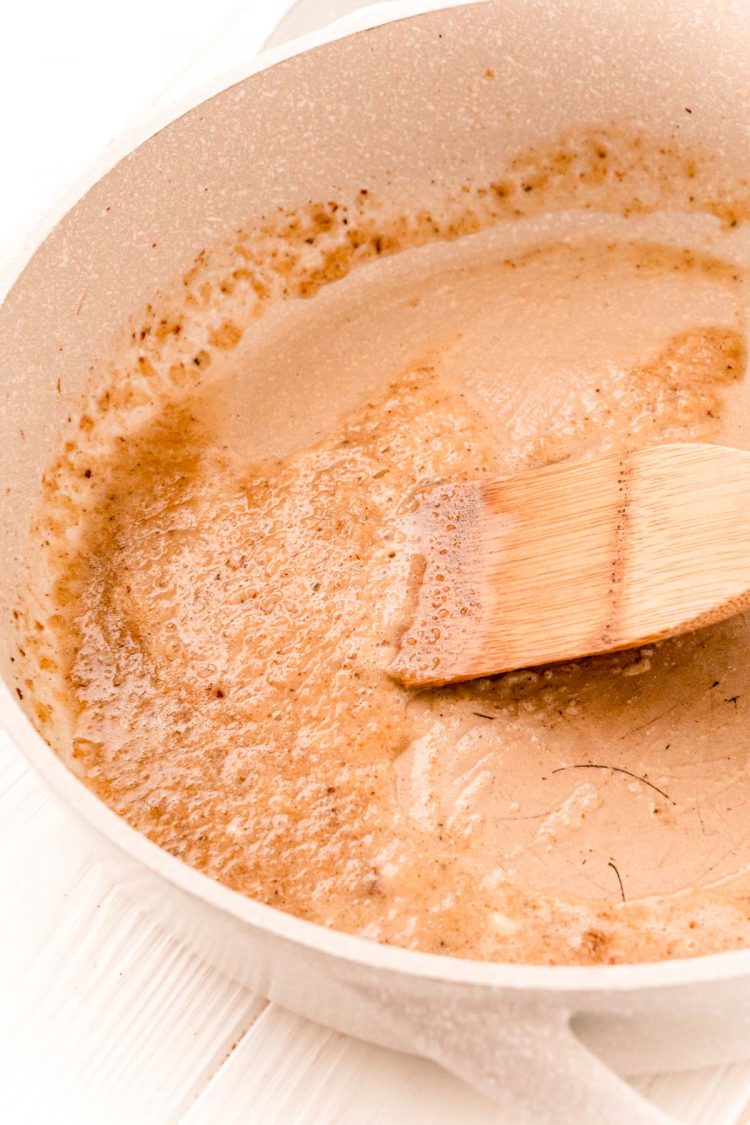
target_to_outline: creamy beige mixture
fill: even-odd
[[[38,523],[49,544],[44,596],[21,613],[23,658],[47,677],[46,697],[34,675],[19,679],[19,692],[37,695],[37,719],[97,794],[161,846],[235,889],[316,922],[403,946],[469,957],[536,962],[613,962],[689,955],[750,944],[750,722],[750,622],[744,616],[694,635],[605,658],[523,671],[441,690],[410,693],[388,677],[411,560],[400,522],[416,489],[441,480],[501,476],[571,457],[665,441],[717,440],[750,448],[750,399],[744,383],[745,274],[711,228],[638,217],[634,225],[587,216],[431,244],[374,262],[308,300],[285,301],[253,326],[221,376],[149,413],[127,439],[97,445],[94,423],[84,421],[73,449],[82,492],[54,495],[55,517]],[[77,531],[57,550],[53,533],[76,514]]]

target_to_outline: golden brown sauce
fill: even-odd
[[[438,222],[430,211],[396,228],[358,202],[345,227],[338,203],[285,219],[285,249],[262,274],[262,250],[237,243],[235,267],[217,288],[229,304],[246,289],[263,303],[280,283],[287,298],[245,332],[197,273],[186,280],[188,308],[209,313],[210,329],[192,338],[186,320],[153,312],[133,336],[136,362],[100,390],[49,476],[38,531],[44,549],[32,596],[21,613],[24,666],[18,691],[30,695],[41,728],[92,788],[123,817],[169,851],[237,890],[314,921],[387,942],[460,956],[534,962],[610,962],[687,955],[750,944],[750,839],[745,828],[750,800],[750,624],[744,616],[692,636],[597,660],[529,670],[432,692],[409,693],[387,676],[411,562],[399,521],[415,490],[440,480],[500,476],[571,457],[674,440],[720,440],[750,448],[744,374],[745,295],[742,269],[718,253],[714,226],[686,249],[679,220],[622,237],[622,215],[647,222],[644,181],[666,181],[670,157],[594,132],[574,154],[567,145],[511,163],[507,179],[471,192],[460,217]],[[570,205],[572,183],[588,208],[617,212],[613,225],[509,230],[488,228]],[[743,204],[726,194],[700,208],[729,238]],[[317,265],[304,259],[309,239],[344,237]],[[232,366],[205,380],[220,351],[232,351]],[[673,203],[691,211],[693,193]]]

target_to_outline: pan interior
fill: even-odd
[[[134,330],[134,382],[97,389],[97,410],[76,417],[76,437],[51,471],[35,533],[46,549],[31,561],[31,592],[20,607],[18,690],[57,749],[104,800],[159,844],[237,890],[318,922],[395,944],[477,958],[553,963],[649,960],[747,945],[749,750],[750,624],[744,616],[687,637],[606,658],[528,670],[439,691],[407,693],[387,676],[411,564],[403,524],[415,489],[441,480],[504,476],[561,460],[667,441],[710,440],[750,449],[750,403],[745,375],[747,239],[743,226],[724,214],[666,204],[647,213],[611,208],[537,210],[406,241],[381,254],[391,234],[373,234],[370,259],[312,284],[309,267],[296,291],[287,274],[281,301],[253,273],[252,290],[267,307],[243,323],[204,312],[149,319],[150,354]],[[158,358],[189,340],[190,364]]]

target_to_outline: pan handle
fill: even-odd
[[[512,1013],[504,1005],[495,1010],[450,1012],[450,1026],[441,1026],[442,1021],[435,1021],[430,1028],[420,1026],[414,1048],[495,1101],[504,1113],[502,1119],[519,1125],[674,1125],[675,1121],[642,1096],[583,1044],[571,1026],[571,1012],[546,1006],[536,1009],[525,1006]]]
[[[263,49],[267,50],[289,41],[339,22],[344,26],[349,20],[353,23],[358,21],[358,12],[363,8],[368,8],[394,2],[394,0],[335,0],[323,6],[319,0],[298,0],[286,4],[284,13],[271,34],[263,45]]]
[[[421,14],[439,9],[477,2],[477,0],[402,0],[332,0],[327,4],[321,4],[321,0],[297,0],[292,4],[286,1],[283,15],[261,48],[266,51],[297,39],[332,28],[341,36],[368,29],[385,22],[395,21],[406,16]]]

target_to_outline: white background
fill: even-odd
[[[2,1123],[203,1123],[391,1125],[398,1123],[499,1122],[493,1106],[433,1066],[349,1040],[269,1006],[193,957],[136,911],[112,885],[106,869],[89,851],[68,813],[41,789],[7,739],[0,735],[0,1116]],[[250,60],[292,3],[281,0],[69,0],[21,0],[5,4],[0,21],[0,104],[2,108],[2,174],[0,178],[0,259],[13,253],[32,224],[127,124],[203,81]],[[750,1091],[750,1066],[638,1080],[639,1087],[682,1121],[718,1125],[738,1122]],[[357,7],[357,0],[303,0],[289,26],[313,10],[318,19]]]

